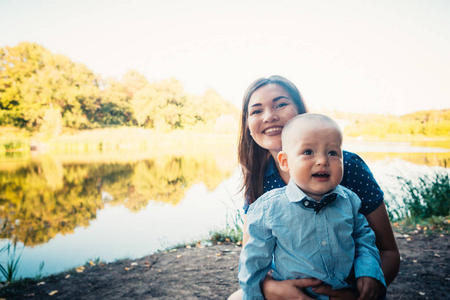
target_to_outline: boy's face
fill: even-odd
[[[322,196],[334,188],[341,182],[343,175],[342,142],[342,136],[338,129],[329,123],[317,120],[305,122],[299,122],[293,127],[289,131],[288,135],[283,144],[283,151],[279,153],[278,158],[282,171],[288,171],[292,180],[309,196],[318,201],[322,198]]]

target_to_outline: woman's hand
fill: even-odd
[[[387,286],[394,280],[399,270],[400,262],[400,255],[386,209],[385,204],[383,203],[374,211],[365,217],[376,236],[376,245],[379,250],[382,268]]]
[[[274,280],[271,276],[266,276],[266,277],[262,284],[262,289],[264,296],[267,300],[314,300],[302,292],[302,288],[318,286],[322,283],[320,280],[312,278],[291,280],[278,281]]]
[[[333,290],[331,286],[329,285],[320,285],[312,290],[316,293],[329,296],[330,300],[357,300],[358,296],[356,292],[350,289],[343,289]]]

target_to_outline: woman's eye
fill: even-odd
[[[263,111],[259,110],[255,110],[250,112],[250,116],[255,114],[259,114]]]
[[[280,103],[276,106],[277,110],[279,108],[281,108],[288,105],[288,103]]]
[[[313,151],[311,150],[306,150],[302,153],[305,155],[312,155],[313,153]]]

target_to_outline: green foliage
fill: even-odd
[[[29,150],[30,142],[30,134],[23,129],[18,128],[10,126],[7,126],[0,128],[0,155],[10,154],[14,151],[20,151]]]
[[[7,124],[32,129],[41,127],[46,110],[53,106],[60,109],[65,125],[75,128],[91,128],[95,105],[99,95],[99,90],[95,75],[83,65],[74,63],[62,55],[54,55],[48,50],[37,44],[24,42],[14,47],[7,47],[1,50],[0,71],[0,106],[2,113],[0,117],[0,124]]]
[[[12,138],[14,139],[7,140],[3,140],[3,138],[0,142],[0,151],[6,151],[4,152],[21,149],[25,149],[27,148],[29,144],[28,139]]]
[[[34,277],[35,280],[39,280],[43,277],[42,272],[44,268],[45,264],[44,260],[43,262],[42,260],[41,263],[39,265],[38,271],[36,275]]]
[[[406,198],[404,202],[409,213],[409,217],[415,220],[418,220],[428,218],[435,216],[448,216],[450,209],[450,186],[448,173],[437,173],[432,176],[427,176],[421,177],[417,183],[413,183],[410,181],[405,180],[403,183],[404,190],[406,190],[408,194],[408,198]]]
[[[100,257],[96,257],[88,259],[87,260],[84,265],[84,266],[88,267],[86,266],[94,266],[99,265],[103,262],[102,261]]]
[[[144,76],[135,71],[130,71],[123,76],[122,81],[111,79],[109,79],[104,82],[100,80],[102,86],[101,93],[96,113],[94,117],[96,122],[102,127],[113,126],[134,125],[136,122],[133,112],[133,108],[131,104],[131,100],[136,92],[143,88],[148,82]]]
[[[182,119],[183,111],[186,101],[181,83],[172,78],[172,79],[162,81],[149,84],[144,87],[135,94],[132,101],[132,105],[139,125],[149,128],[154,128],[158,130],[166,131],[183,128]]]
[[[449,174],[446,172],[437,172],[431,176],[423,176],[414,181],[399,178],[402,190],[404,195],[401,196],[404,204],[401,206],[395,196],[391,195],[394,200],[396,205],[391,204],[388,208],[388,213],[392,221],[404,219],[413,224],[418,224],[426,220],[432,220],[433,218],[446,217],[450,215],[450,191]]]
[[[49,105],[51,106],[45,110],[40,131],[44,136],[44,140],[47,140],[57,136],[62,132],[62,117],[60,108],[54,108],[53,105]]]
[[[23,250],[23,248],[18,257],[16,252],[17,250],[16,243],[13,244],[9,243],[0,249],[0,258],[5,252],[6,256],[6,261],[3,265],[3,262],[0,263],[0,272],[6,281],[6,282],[11,283],[14,279],[17,273],[19,266],[19,264]]]
[[[236,210],[236,211],[230,225],[228,211],[227,214],[227,224],[225,229],[211,232],[210,233],[211,240],[215,243],[220,242],[220,243],[224,242],[228,242],[237,243],[242,242],[243,236],[243,218],[241,214],[240,210]]]
[[[14,47],[0,48],[0,125],[10,125],[34,131],[41,129],[48,136],[54,133],[48,128],[49,118],[58,120],[56,113],[59,109],[61,117],[55,132],[60,131],[60,124],[66,128],[81,129],[137,125],[147,128],[152,128],[164,132],[178,129],[201,130],[213,128],[216,121],[222,114],[237,116],[232,122],[237,123],[238,109],[222,99],[215,91],[209,90],[198,101],[197,97],[186,95],[181,83],[174,78],[150,83],[143,75],[135,71],[128,71],[120,81],[112,79],[103,80],[82,64],[75,63],[63,55],[55,55],[40,45],[33,43],[23,42]]]

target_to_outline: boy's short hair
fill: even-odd
[[[340,133],[342,136],[342,131],[339,125],[331,118],[325,115],[314,113],[305,113],[296,116],[287,122],[283,129],[282,134],[282,145],[286,144],[285,143],[286,136],[288,135],[290,130],[291,130],[295,123],[301,120],[303,121],[312,120],[320,121],[328,123],[334,126]]]

